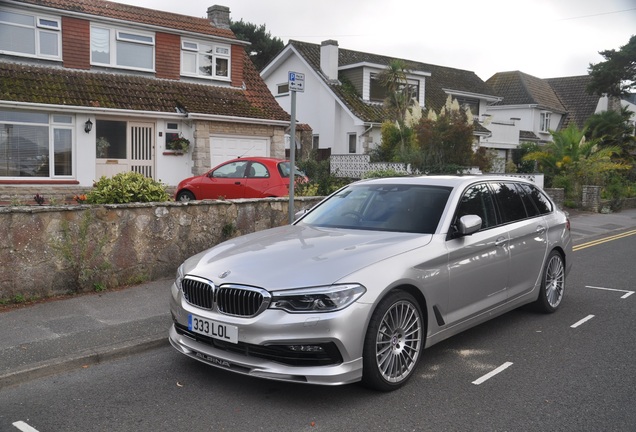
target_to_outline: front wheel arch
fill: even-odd
[[[186,189],[182,189],[177,193],[176,197],[176,201],[179,202],[187,202],[191,201],[196,200],[194,193]]]
[[[362,384],[370,388],[381,391],[393,391],[403,386],[414,374],[417,366],[422,356],[426,339],[426,315],[422,310],[419,300],[406,289],[394,289],[388,293],[380,300],[371,316],[364,336]]]

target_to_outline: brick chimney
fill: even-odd
[[[321,43],[320,52],[320,67],[327,79],[334,81],[338,79],[338,42],[334,40],[326,40]]]
[[[230,29],[230,11],[229,7],[218,5],[213,5],[207,9],[208,19],[213,26],[219,28],[226,29]]]

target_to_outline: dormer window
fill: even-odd
[[[56,17],[46,17],[25,13],[11,11],[6,9],[0,8],[0,52],[2,53],[53,59],[61,59],[60,46],[61,48],[61,20]]]
[[[190,76],[217,79],[230,81],[230,59],[231,47],[228,45],[216,44],[190,40],[182,40],[181,53],[181,74],[185,76]]]
[[[479,117],[480,113],[480,100],[466,97],[457,96],[456,98],[458,103],[462,108],[470,110],[471,114],[476,117]]]
[[[91,26],[91,64],[98,65],[131,69],[150,71],[154,71],[154,47],[155,43],[154,34],[120,29],[114,29],[97,26]]]
[[[369,100],[372,102],[382,102],[389,96],[387,88],[383,85],[378,78],[378,73],[370,73],[370,81]],[[406,83],[402,84],[399,90],[408,92],[409,99],[414,99],[420,102],[420,80],[408,79]]]

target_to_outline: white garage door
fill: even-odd
[[[211,167],[214,167],[221,163],[238,157],[257,156],[269,156],[269,138],[244,138],[225,136],[214,136],[210,135],[211,157]]]

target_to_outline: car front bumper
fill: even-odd
[[[207,364],[233,372],[256,377],[292,382],[326,385],[340,385],[359,381],[362,376],[362,351],[364,340],[364,334],[370,311],[370,305],[355,303],[343,310],[331,313],[299,314],[292,314],[279,310],[268,309],[256,317],[246,318],[226,316],[192,306],[185,301],[179,289],[173,284],[170,304],[172,316],[174,322],[169,331],[169,341],[176,350],[187,356]],[[249,347],[263,348],[283,346],[288,345],[328,345],[337,348],[338,360],[332,364],[320,365],[289,364],[270,358],[264,358],[251,354]],[[225,343],[219,343],[207,337],[196,334],[188,330],[188,318],[190,314],[238,327],[239,343],[249,348],[241,350],[235,349],[236,345]]]

